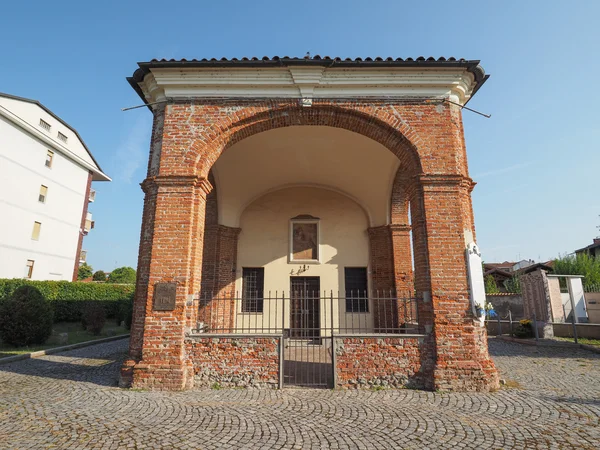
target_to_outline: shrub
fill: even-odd
[[[119,303],[119,308],[118,312],[116,316],[116,322],[118,326],[123,322],[125,322],[125,327],[130,330],[131,326],[133,309],[133,299],[134,297],[132,293],[129,299],[121,300]]]
[[[50,336],[52,332],[53,316],[53,312],[50,306],[40,291],[34,287],[25,285],[19,287],[11,294],[9,298],[5,299],[0,306],[0,336],[3,342],[16,347],[34,344],[43,344]]]
[[[54,312],[54,318],[56,322],[80,322],[87,302],[93,302],[100,304],[105,310],[107,318],[114,318],[118,313],[120,306],[119,302],[131,299],[135,289],[134,285],[114,285],[103,283],[91,283],[60,281],[35,281],[19,279],[0,279],[0,304],[2,298],[8,298],[17,289],[22,286],[35,286],[48,301]]]
[[[92,278],[94,282],[95,281],[100,281],[105,282],[107,278],[105,271],[99,270],[94,273]]]
[[[488,294],[493,294],[498,293],[500,292],[497,285],[495,278],[490,274],[485,277],[485,292]]]
[[[113,270],[109,275],[108,280],[109,283],[134,284],[135,284],[136,280],[136,272],[134,268],[128,267],[122,267]]]
[[[86,263],[84,263],[79,267],[78,272],[78,280],[82,280],[91,277],[93,273],[93,268]]]
[[[100,335],[103,328],[106,322],[106,313],[103,307],[97,303],[88,303],[85,308],[82,318],[82,322],[85,328],[90,332],[95,335]]]
[[[514,331],[514,335],[519,338],[530,338],[534,336],[533,324],[532,321],[528,319],[520,320],[518,327]]]

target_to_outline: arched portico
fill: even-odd
[[[419,329],[423,334],[421,377],[427,378],[425,386],[452,389],[488,389],[496,384],[495,371],[485,348],[484,331],[475,327],[470,308],[464,248],[474,235],[470,198],[472,180],[468,179],[462,134],[455,131],[455,121],[461,117],[457,108],[437,100],[402,101],[313,99],[309,108],[294,100],[263,100],[250,98],[230,100],[171,100],[156,106],[148,176],[144,184],[145,200],[130,355],[122,374],[136,386],[165,389],[181,389],[193,385],[193,364],[184,344],[185,336],[196,325],[201,287],[234,289],[237,277],[239,222],[233,220],[252,203],[252,189],[276,189],[282,182],[275,177],[265,185],[256,183],[236,192],[222,174],[227,173],[235,179],[236,163],[219,165],[238,150],[243,155],[244,144],[280,130],[306,132],[327,128],[351,133],[392,155],[393,165],[386,165],[384,156],[380,161],[389,173],[386,183],[380,183],[381,173],[376,171],[348,186],[340,186],[344,177],[327,181],[332,188],[351,193],[368,212],[370,288],[412,291],[413,279],[409,234],[412,228],[414,259],[414,285],[419,302]],[[353,153],[353,163],[346,173],[367,173],[376,155],[363,150]],[[288,184],[325,184],[321,178],[327,171],[317,167],[309,180],[288,180],[303,175],[302,171],[287,171]],[[376,189],[368,196],[368,187],[356,189],[359,182],[386,185],[386,193]],[[439,344],[448,338],[450,332],[454,343],[441,352]],[[341,152],[338,168],[348,165]],[[335,153],[331,147],[320,154],[330,156]],[[157,301],[170,304],[157,309]],[[305,151],[314,159],[319,152]]]

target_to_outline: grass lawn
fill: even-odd
[[[587,345],[600,346],[600,339],[578,338],[578,343]],[[555,337],[554,339],[561,341],[568,342],[574,342],[574,338],[570,337]]]
[[[46,343],[42,345],[27,347],[13,347],[3,343],[0,339],[0,358],[42,350],[88,341],[100,339],[113,336],[128,334],[129,332],[125,327],[117,326],[112,319],[107,321],[100,336],[95,336],[87,331],[82,329],[81,323],[77,322],[61,322],[53,325],[53,333]],[[68,339],[67,343],[59,344],[59,334],[68,333]]]

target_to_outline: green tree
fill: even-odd
[[[109,283],[134,284],[136,280],[136,272],[133,268],[129,267],[122,267],[113,270],[110,274],[108,278]]]
[[[497,285],[496,281],[492,275],[490,274],[485,277],[485,292],[488,294],[493,294],[498,293],[500,292]]]
[[[580,275],[584,276],[583,282],[584,286],[599,285],[600,283],[600,258],[596,258],[584,253],[585,254],[571,255],[567,255],[560,257],[553,262],[553,273],[561,275]]]
[[[84,264],[81,264],[78,270],[78,275],[77,280],[82,280],[91,277],[93,273],[93,268],[89,265],[86,263],[82,263]]]
[[[521,288],[520,279],[519,275],[514,275],[509,279],[505,280],[503,284],[506,290],[506,292],[520,294],[521,292]]]
[[[94,273],[93,278],[94,281],[106,281],[107,277],[106,273],[104,271],[100,270],[99,270]]]
[[[35,344],[43,344],[50,336],[52,332],[53,316],[53,310],[40,291],[36,287],[25,285],[17,288],[12,294],[0,304],[0,336],[4,343],[17,347]]]

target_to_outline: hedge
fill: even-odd
[[[100,283],[91,283],[60,281],[35,281],[19,279],[0,279],[0,302],[7,298],[20,286],[29,285],[37,287],[53,308],[55,322],[73,322],[80,321],[86,306],[89,302],[99,303],[105,310],[107,317],[125,320],[125,317],[121,317],[128,304],[132,302],[135,289],[135,285],[120,285]]]

